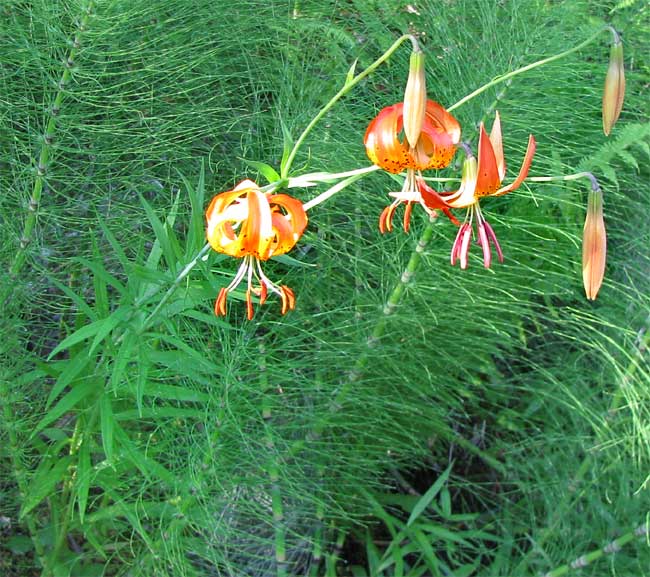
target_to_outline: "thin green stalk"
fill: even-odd
[[[72,47],[64,62],[64,70],[58,84],[58,90],[51,108],[39,156],[32,192],[28,206],[28,213],[24,225],[20,243],[10,270],[11,275],[17,275],[21,270],[26,258],[26,249],[32,239],[33,232],[36,222],[46,175],[49,165],[52,146],[56,130],[57,118],[60,113],[66,86],[70,80],[78,51],[81,44],[81,33],[86,29],[87,23],[93,7],[93,1],[90,0],[85,10],[75,35]]]
[[[320,110],[303,131],[292,148],[282,169],[281,174],[281,178],[287,178],[296,155],[300,147],[313,128],[334,105],[337,101],[350,91],[353,87],[370,74],[391,56],[404,41],[409,40],[413,43],[414,48],[418,46],[417,41],[412,35],[406,34],[397,39],[389,49],[379,58],[361,73],[350,79],[348,79],[344,85],[324,107]]]
[[[192,261],[190,261],[178,275],[170,287],[151,313],[147,317],[143,323],[141,330],[142,333],[148,328],[149,324],[173,294],[183,280],[193,269],[196,265],[210,250],[210,244],[206,243]]]
[[[577,570],[586,566],[606,555],[616,553],[624,546],[632,541],[636,538],[648,534],[648,527],[645,525],[641,525],[637,529],[633,530],[614,540],[604,547],[581,556],[570,563],[560,566],[544,575],[544,577],[560,577],[567,574],[572,570]]]
[[[306,211],[323,202],[336,194],[351,184],[367,175],[370,171],[366,170],[365,172],[356,174],[345,179],[303,205],[304,210]]]
[[[56,530],[56,534],[55,543],[44,571],[44,575],[54,575],[54,568],[68,536],[68,529],[73,515],[74,509],[75,497],[72,493],[75,478],[77,474],[77,467],[72,469],[69,479],[64,484],[61,500],[64,509],[62,518],[60,523]],[[82,443],[87,442],[87,431],[92,431],[99,415],[99,404],[96,402],[89,419],[86,423],[83,410],[80,410],[70,442],[69,455],[73,456],[78,453]]]
[[[258,345],[258,372],[260,389],[263,395],[262,408],[262,416],[265,422],[265,443],[269,452],[268,472],[269,476],[272,513],[273,518],[276,571],[276,577],[287,577],[286,549],[286,527],[284,521],[284,513],[282,495],[279,480],[279,467],[276,459],[277,455],[269,422],[272,416],[271,405],[269,401],[270,387],[268,380],[266,360],[266,349],[261,339]]]
[[[579,498],[574,496],[575,491],[580,484],[591,467],[593,463],[593,456],[588,452],[580,464],[576,473],[571,482],[572,491],[567,491],[564,497],[555,508],[555,518],[552,522],[551,526],[542,531],[539,538],[536,542],[534,548],[529,551],[516,568],[516,573],[519,574],[523,572],[526,567],[531,556],[542,547],[553,534],[554,525],[556,524],[572,498]],[[619,406],[624,393],[624,388],[636,372],[643,357],[644,353],[650,345],[650,330],[646,330],[640,343],[637,345],[635,353],[631,360],[622,377],[622,385],[617,388],[613,395],[608,412],[611,416],[614,414]],[[647,326],[650,327],[650,315],[646,321]]]
[[[553,56],[540,60],[505,74],[494,79],[463,98],[451,106],[446,109],[452,111],[494,86],[506,81],[518,75],[567,56],[585,47],[594,41],[602,32],[611,28],[608,26],[602,28],[586,40],[578,45],[570,49]]]

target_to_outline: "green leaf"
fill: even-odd
[[[140,409],[131,409],[119,412],[115,414],[116,421],[151,419],[153,420],[160,419],[181,419],[185,418],[192,419],[200,419],[205,417],[205,411],[193,408],[184,408],[169,406],[165,407],[147,407]]]
[[[96,219],[106,238],[113,249],[115,255],[122,266],[123,270],[128,273],[132,264],[127,257],[123,249],[104,221],[100,214],[96,215]]]
[[[89,338],[94,337],[93,347],[96,347],[116,325],[123,317],[125,313],[125,309],[117,309],[122,312],[118,315],[114,314],[106,318],[97,320],[80,328],[67,337],[60,343],[55,348],[48,357],[49,360],[58,353],[71,347]],[[91,354],[92,348],[88,350],[88,354]],[[96,337],[99,335],[101,338]]]
[[[280,118],[280,123],[283,135],[283,153],[281,161],[281,169],[280,173],[282,178],[287,178],[288,174],[288,168],[287,163],[294,143],[290,133],[282,118]]]
[[[269,184],[281,180],[280,175],[269,165],[265,163],[257,161],[245,159],[240,157],[240,161],[241,160],[250,166],[256,169],[266,180]]]
[[[315,268],[318,264],[306,263],[298,260],[292,257],[287,254],[273,256],[272,260],[279,262],[288,266],[304,268]]]
[[[131,313],[131,307],[125,307],[123,308],[119,308],[106,318],[104,323],[97,332],[88,352],[88,355],[92,355],[97,347],[111,332],[115,328]]]
[[[191,318],[206,324],[218,327],[227,328],[231,329],[231,326],[226,322],[217,317],[213,314],[208,314],[197,311],[193,309],[187,309],[183,311],[182,310],[181,315]]]
[[[113,433],[115,425],[115,420],[112,408],[112,403],[110,397],[106,394],[103,393],[99,401],[100,417],[100,426],[102,442],[102,445],[107,461],[112,462],[113,460],[113,455],[114,437]]]
[[[407,527],[410,527],[415,522],[428,506],[441,489],[449,476],[453,463],[451,463],[448,467],[438,478],[435,482],[419,500],[415,505],[407,522]]]
[[[52,403],[66,387],[72,383],[91,361],[91,357],[87,354],[79,352],[67,360],[61,362],[64,366],[56,382],[49,393],[45,408],[48,409]]]
[[[75,477],[76,495],[80,523],[83,523],[87,506],[90,484],[90,480],[92,469],[90,455],[90,437],[86,437],[82,443],[78,455],[78,463]]]
[[[427,566],[433,575],[441,575],[439,564],[439,561],[426,535],[418,530],[414,530],[414,536],[419,546],[419,550],[423,557]]]
[[[32,540],[28,537],[23,535],[14,535],[7,540],[6,545],[9,550],[15,555],[23,555],[32,551],[34,547]]]
[[[124,295],[126,291],[125,286],[112,275],[106,271],[102,264],[87,259],[82,257],[76,257],[72,260],[79,262],[90,270],[91,270],[95,278],[102,281],[107,285],[109,285],[116,289],[120,295]]]
[[[144,392],[145,395],[168,400],[175,400],[181,402],[194,402],[207,404],[210,400],[210,395],[194,390],[179,386],[161,384],[148,382]]]
[[[205,225],[204,214],[205,208],[204,204],[205,188],[205,165],[202,159],[200,169],[198,182],[196,187],[181,173],[179,173],[187,190],[190,201],[191,210],[191,214],[190,218],[191,222],[189,229],[184,260],[188,261],[198,252],[205,241]]]
[[[54,492],[55,486],[65,478],[67,470],[72,461],[72,457],[69,454],[61,458],[53,459],[47,458],[42,461],[36,471],[28,487],[21,511],[19,516],[21,519],[36,507],[46,498]]]
[[[355,74],[356,66],[358,62],[358,59],[355,59],[348,71],[346,77],[345,81],[345,85],[347,85],[351,82],[353,81]]]
[[[67,412],[73,409],[78,403],[97,390],[98,385],[96,379],[87,379],[77,383],[68,394],[63,397],[52,410],[50,410],[38,424],[31,433],[30,438],[33,437],[44,428]]]
[[[136,334],[128,329],[126,329],[120,345],[111,367],[110,390],[115,394],[122,380],[129,362],[133,359],[138,348],[137,346],[138,338]]]
[[[167,266],[175,277],[176,273],[176,259],[168,231],[171,230],[166,227],[163,224],[147,201],[140,194],[140,200],[145,212],[154,232],[156,240],[147,261],[147,267],[153,269],[157,267],[159,261],[160,255],[164,256]],[[172,208],[172,214],[167,218],[168,224],[173,222],[175,215]],[[155,248],[157,244],[159,249]]]

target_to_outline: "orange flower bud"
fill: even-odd
[[[403,113],[403,124],[405,136],[411,148],[415,148],[417,144],[424,122],[427,103],[425,70],[424,61],[424,54],[419,50],[414,50],[411,55],[410,59],[409,74],[405,91]]]
[[[611,48],[609,66],[606,77],[603,96],[602,110],[603,128],[605,135],[609,135],[620,114],[623,103],[625,91],[624,61],[623,56],[623,44],[618,34],[614,32],[615,38]]]
[[[602,191],[598,188],[590,190],[588,200],[588,205],[583,234],[583,281],[586,295],[588,300],[595,300],[604,278],[606,258],[606,233],[603,216],[603,204]]]

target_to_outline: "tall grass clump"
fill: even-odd
[[[80,576],[355,575],[648,575],[648,526],[650,270],[649,235],[648,8],[641,2],[527,2],[447,1],[261,2],[44,0],[0,6],[0,147],[0,256],[5,272],[0,283],[0,393],[3,406],[0,478],[0,571],[10,575]],[[353,175],[346,188],[309,210],[309,226],[292,252],[262,263],[269,278],[294,289],[296,307],[283,316],[273,294],[249,322],[243,289],[230,292],[226,316],[212,313],[216,296],[233,278],[239,262],[206,246],[205,211],[213,196],[248,178],[306,203],[335,184],[315,177],[315,186],[293,186],[306,173],[343,173],[370,166],[362,144],[367,125],[383,107],[402,101],[409,67],[408,41],[375,65],[403,34],[414,34],[425,51],[428,97],[451,108],[475,152],[480,121],[489,126],[500,111],[511,183],[532,132],[538,143],[529,177],[515,193],[481,201],[506,253],[504,263],[483,268],[478,247],[472,247],[466,271],[448,264],[457,228],[414,207],[410,230],[379,234],[377,218],[402,180],[376,169]],[[603,192],[608,254],[605,280],[595,301],[586,300],[581,281],[581,243],[590,182],[582,173],[592,173]],[[604,26],[612,25],[624,38],[627,87],[623,112],[608,138],[602,134],[601,101],[611,36]],[[426,173],[441,192],[457,189],[463,156],[460,151],[447,169]],[[466,102],[463,97],[509,72],[565,51],[562,57],[492,85]],[[306,126],[350,82],[351,88],[300,141]]]

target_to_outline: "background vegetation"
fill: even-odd
[[[547,2],[340,0],[294,2],[178,0],[5,0],[0,8],[0,255],[3,267],[0,359],[3,412],[0,475],[0,574],[19,576],[406,575],[558,575],[575,570],[563,565],[594,551],[581,575],[649,575],[648,538],[628,534],[649,521],[650,403],[647,345],[650,332],[649,163],[648,87],[650,83],[648,7],[642,2]],[[215,319],[211,309],[217,291],[231,279],[237,263],[213,254],[184,280],[164,307],[156,308],[180,271],[203,246],[202,213],[211,196],[256,173],[242,158],[278,165],[283,151],[282,121],[294,138],[343,83],[354,59],[362,70],[408,30],[423,33],[430,97],[448,106],[499,74],[576,45],[608,22],[623,33],[628,84],[624,114],[608,140],[601,132],[600,103],[609,50],[608,35],[586,49],[486,92],[455,111],[467,139],[475,141],[474,126],[497,106],[503,117],[506,158],[516,168],[530,132],[538,139],[533,176],[592,170],[603,186],[609,239],[607,281],[594,304],[582,296],[580,243],[588,184],[581,181],[525,185],[512,195],[483,203],[506,251],[506,263],[484,270],[474,249],[470,268],[462,272],[447,262],[455,227],[440,221],[399,306],[387,317],[382,311],[427,223],[416,210],[411,232],[380,236],[376,220],[395,184],[386,174],[372,174],[312,211],[307,233],[289,259],[269,263],[270,275],[295,289],[297,310],[281,318],[275,303],[257,308],[254,322],[246,322],[243,304],[233,300],[226,319]],[[361,137],[379,108],[401,100],[408,62],[406,47],[335,107],[312,134],[294,168],[337,172],[367,165]],[[42,186],[37,224],[20,249],[30,217],[30,197]],[[603,547],[622,536],[622,550],[601,556]],[[305,202],[317,193],[309,189],[292,191]],[[381,322],[383,338],[368,341]]]

